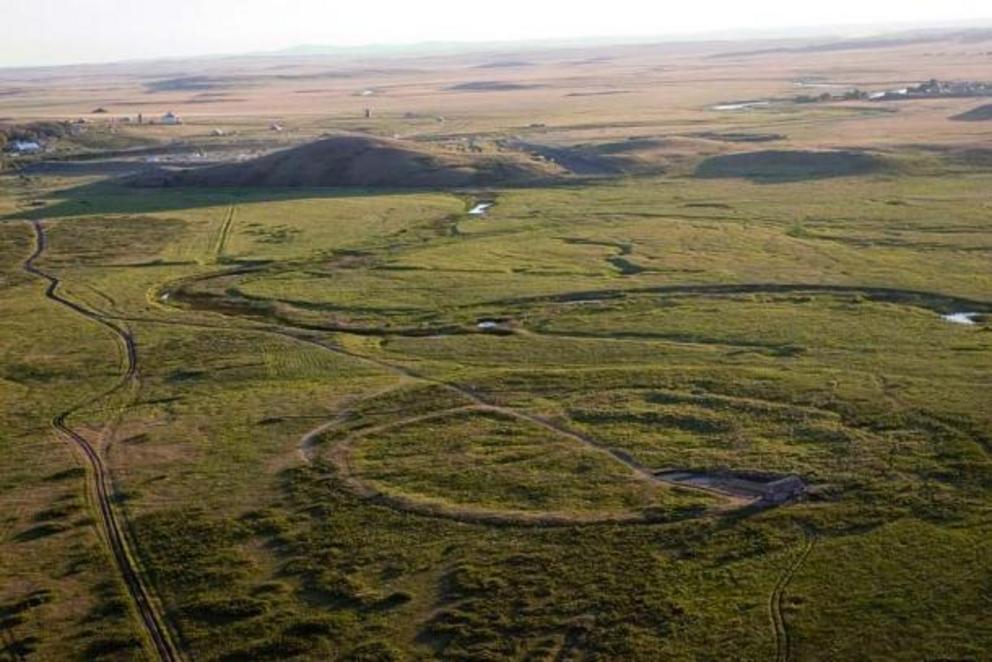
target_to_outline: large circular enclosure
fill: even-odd
[[[720,504],[721,500],[715,496],[676,487],[654,479],[649,473],[638,471],[605,450],[592,447],[575,438],[498,411],[468,408],[437,416],[419,417],[348,436],[332,443],[331,456],[339,470],[364,494],[382,496],[408,508],[457,516],[562,522],[663,520],[683,517]]]

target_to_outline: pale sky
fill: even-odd
[[[637,0],[489,0],[181,0],[0,0],[0,66],[42,65],[277,50],[305,44],[348,46],[375,44],[409,44],[434,41],[492,41],[579,37],[668,36],[723,31],[867,24],[903,24],[981,21],[985,25],[992,23],[992,4],[987,0]]]

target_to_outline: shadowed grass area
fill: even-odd
[[[885,162],[878,157],[867,153],[848,151],[798,151],[769,150],[765,151],[740,153],[711,157],[701,162],[695,173],[697,177],[711,178],[741,177],[760,182],[783,182],[834,177],[862,175],[884,171]]]

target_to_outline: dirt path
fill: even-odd
[[[237,211],[237,204],[232,202],[229,208],[219,231],[218,237],[214,249],[214,258],[216,262],[222,259],[225,248],[231,229],[236,217]]]
[[[816,542],[816,537],[806,530],[804,534],[806,538],[802,549],[798,557],[785,570],[776,583],[769,597],[768,607],[773,633],[776,651],[775,656],[776,662],[787,662],[793,659],[793,649],[783,608],[785,592],[793,578],[812,552]]]
[[[316,443],[320,436],[333,427],[348,420],[353,414],[352,408],[358,403],[374,399],[401,387],[406,382],[402,380],[368,394],[351,398],[347,401],[344,408],[340,410],[334,418],[325,422],[304,434],[299,440],[297,448],[300,459],[308,464],[314,463],[316,453]]]
[[[43,224],[35,220],[33,227],[35,234],[35,250],[23,264],[25,271],[48,282],[45,294],[47,298],[110,330],[124,347],[125,365],[123,374],[111,388],[53,417],[52,426],[75,447],[81,452],[89,468],[87,475],[91,482],[87,487],[100,515],[101,530],[144,629],[158,659],[169,662],[182,659],[163,614],[152,597],[152,592],[139,571],[127,533],[126,524],[113,508],[112,500],[115,493],[109,473],[100,455],[91,443],[68,425],[67,420],[74,413],[131,385],[137,378],[138,364],[136,347],[132,336],[125,328],[58,294],[60,279],[36,267],[35,263],[48,246]]]

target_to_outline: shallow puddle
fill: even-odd
[[[753,102],[743,102],[727,104],[722,104],[713,106],[713,110],[720,111],[730,111],[741,110],[766,106],[771,105],[771,101],[755,101]]]

